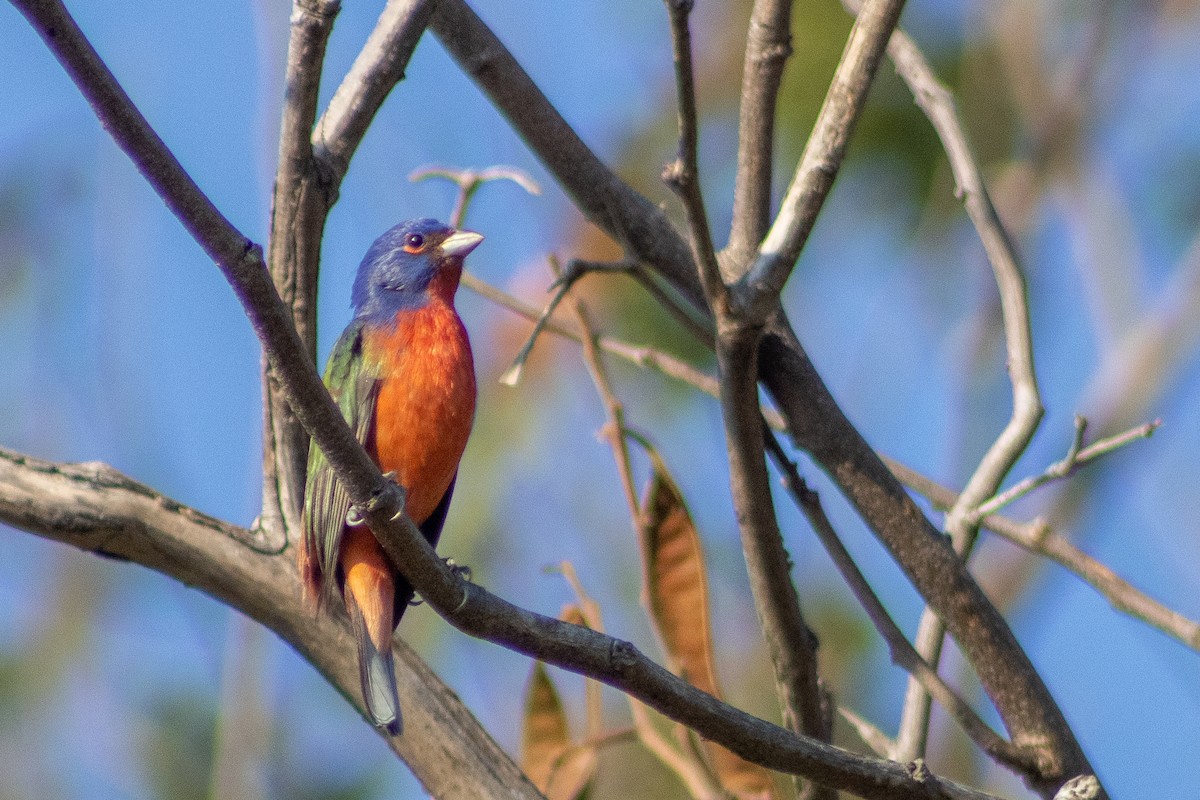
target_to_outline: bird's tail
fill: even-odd
[[[385,557],[368,528],[350,529],[342,551],[342,562],[345,578],[345,602],[357,643],[362,693],[367,710],[376,726],[385,729],[392,735],[400,735],[403,726],[396,684],[391,640],[393,629],[394,581]]]

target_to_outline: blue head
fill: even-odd
[[[389,323],[399,311],[421,308],[434,294],[449,302],[457,288],[465,256],[481,242],[483,237],[478,233],[457,230],[435,220],[426,218],[406,221],[392,228],[379,237],[368,250],[358,269],[352,290],[352,304],[356,318]]]

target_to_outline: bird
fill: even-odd
[[[467,332],[453,304],[466,256],[482,242],[483,235],[426,218],[404,221],[385,232],[371,245],[358,268],[351,292],[353,317],[331,352],[323,380],[355,435],[380,468],[406,491],[405,512],[431,545],[437,546],[475,414],[476,388],[473,358]],[[298,562],[305,601],[315,612],[340,592],[356,639],[362,691],[367,713],[376,726],[395,736],[403,731],[391,646],[393,633],[415,592],[386,554],[373,533],[352,508],[350,497],[315,440],[310,446]]]

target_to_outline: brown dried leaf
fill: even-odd
[[[642,538],[647,600],[652,621],[677,672],[692,685],[716,697],[721,697],[715,674],[706,570],[700,538],[680,491],[659,457],[651,453],[654,470],[642,502]],[[705,741],[704,745],[721,783],[741,800],[758,800],[775,797],[775,787],[768,771],[743,759],[717,744]]]
[[[675,670],[693,685],[718,697],[713,661],[707,582],[702,549],[697,531],[676,484],[657,461],[642,502],[642,524],[645,589],[652,620]]]
[[[556,759],[571,745],[566,717],[559,696],[543,664],[535,661],[526,692],[525,710],[521,750],[521,767],[540,790],[545,791]]]
[[[558,694],[543,663],[535,661],[527,690],[521,752],[522,768],[538,788],[550,800],[575,800],[586,790],[596,770],[597,758],[594,746],[572,746],[566,717]]]

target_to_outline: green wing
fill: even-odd
[[[314,559],[317,573],[314,577],[318,585],[332,592],[340,543],[352,501],[317,444],[313,442],[310,447],[304,510],[304,547],[310,559]],[[379,383],[376,370],[365,361],[363,350],[363,323],[355,321],[349,326],[338,340],[330,356],[324,377],[324,382],[358,440],[365,445],[370,435]]]

